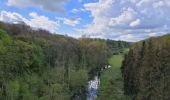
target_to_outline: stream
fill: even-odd
[[[88,84],[88,89],[87,100],[95,100],[95,99],[97,96],[97,91],[99,87],[100,83],[100,80],[98,76],[95,76],[94,79],[89,81]]]
[[[97,93],[100,83],[100,78],[97,74],[95,77],[94,75],[94,78],[88,82],[88,87],[87,100],[95,100],[97,97]],[[111,67],[109,64],[108,66],[106,66],[102,69],[100,70],[102,71]]]

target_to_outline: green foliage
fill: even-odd
[[[11,41],[9,36],[4,30],[0,29],[0,42],[3,42],[5,44],[9,44]]]
[[[130,95],[134,97],[133,99],[136,100],[169,100],[170,98],[169,93],[170,95],[170,86],[167,84],[170,84],[170,74],[169,76],[170,70],[170,66],[169,68],[170,62],[170,38],[170,34],[165,36],[155,38],[151,38],[147,40],[134,44],[134,47],[131,48],[128,54],[125,58],[126,58],[124,62],[123,61],[122,71],[124,79],[124,84],[125,94]]]
[[[18,98],[19,94],[20,85],[18,81],[16,80],[12,81],[10,81],[7,85],[7,90],[6,88],[7,92],[7,97],[10,97],[8,99],[12,100],[16,100]]]
[[[9,45],[11,43],[11,39],[10,38],[6,32],[4,30],[0,29],[0,55],[4,53],[6,50],[5,46]]]
[[[130,100],[130,98],[128,96],[124,95],[123,88],[123,81],[120,69],[123,59],[123,55],[115,55],[111,57],[108,62],[109,62],[109,63],[112,67],[103,71],[101,74],[101,81],[99,89],[99,91],[98,95],[97,100]]]
[[[122,41],[118,41],[108,40],[106,42],[107,44],[109,49],[108,50],[109,54],[112,55],[117,55],[122,53],[129,50],[127,50],[130,46],[131,48],[132,43]]]
[[[86,88],[87,87],[88,75],[86,70],[81,69],[79,70],[75,71],[77,70],[70,70],[69,73],[69,78],[70,86],[74,89],[78,88],[76,89]]]
[[[122,46],[123,47],[129,46],[127,42],[119,41],[117,43],[115,40],[113,45],[112,42],[114,42],[110,40],[109,44],[108,41],[99,39],[90,39],[86,38],[80,39],[74,39],[70,37],[59,35],[52,34],[47,31],[43,30],[33,30],[29,27],[25,25],[21,24],[12,24],[4,23],[0,22],[0,29],[0,100],[86,100],[86,92],[88,80],[92,77],[97,73],[107,64],[108,55],[111,54],[108,52],[113,46],[115,51],[118,48],[122,50]]]

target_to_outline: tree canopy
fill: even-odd
[[[23,24],[10,24],[1,22],[0,25],[0,99],[5,100],[86,100],[86,91],[88,80],[94,75],[103,67],[107,64],[107,59],[110,54],[109,50],[113,47],[121,48],[124,44],[120,46],[116,44],[109,44],[106,40],[98,39],[92,39],[86,38],[76,39],[69,37],[60,35],[52,34],[47,31],[39,29],[40,30],[34,30],[27,26]],[[116,43],[120,44],[119,42]],[[117,46],[110,46],[115,45]]]
[[[136,43],[130,50],[128,54],[127,56],[126,54],[125,60],[122,67],[122,71],[124,79],[124,84],[125,94],[133,96],[134,100],[169,100],[170,98],[170,85],[167,84],[170,84],[170,58],[170,35],[166,35],[161,37],[152,38]]]

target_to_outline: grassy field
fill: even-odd
[[[124,54],[125,54],[129,52],[129,48],[124,48],[123,50]]]
[[[101,73],[101,78],[100,82],[101,81],[97,100],[130,100],[130,98],[129,98],[123,94],[123,80],[121,75],[121,71],[120,69],[123,59],[124,59],[123,55],[115,55],[111,57],[108,61],[109,63],[112,67],[105,70]]]

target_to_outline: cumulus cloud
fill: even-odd
[[[1,11],[0,16],[0,20],[5,22],[12,23],[19,23],[23,22],[28,25],[34,28],[39,28],[47,30],[51,32],[56,32],[56,30],[57,30],[59,26],[59,22],[57,21],[51,20],[47,17],[45,16],[41,16],[36,13],[37,12],[32,12],[28,15],[32,18],[29,19],[25,18],[21,15],[20,14],[15,12]]]
[[[136,19],[136,20],[130,23],[131,28],[132,27],[135,27],[139,25],[140,25],[141,21],[140,19]]]
[[[64,24],[72,26],[77,26],[75,25],[79,24],[81,19],[79,18],[71,18],[69,19],[64,19]]]
[[[153,37],[151,36],[157,36],[157,33],[149,33],[149,36]]]
[[[19,14],[14,12],[1,11],[0,16],[0,20],[8,23],[17,23],[22,22],[26,20],[27,19],[23,18],[24,17]]]
[[[64,5],[69,1],[67,0],[49,0],[51,1],[45,0],[8,0],[7,4],[10,6],[23,7],[38,7],[44,9],[48,11],[57,12],[64,12]]]
[[[26,24],[27,24],[31,26],[31,27],[40,28],[51,31],[51,32],[55,32],[57,29],[59,25],[59,22],[57,21],[51,20],[47,17],[45,16],[41,16],[34,12],[33,12],[28,15],[32,18],[30,20],[29,18],[26,22],[25,20]]]
[[[134,39],[138,38],[131,34],[124,34],[126,35],[122,35],[118,37],[119,40],[123,40],[132,41],[136,41]]]
[[[170,9],[170,1],[168,0],[98,0],[98,1],[91,3],[84,4],[84,8],[88,11],[89,11],[92,17],[92,21],[88,26],[78,30],[80,33],[89,35],[93,37],[99,37],[106,38],[119,39],[131,41],[144,39],[154,34],[150,34],[152,33],[157,33],[154,35],[158,35],[163,33],[170,32],[170,14],[168,9]],[[117,35],[122,35],[120,36]]]
[[[85,12],[86,12],[86,9],[82,8],[78,9],[75,8],[71,10],[72,13]]]
[[[132,19],[133,21],[135,16],[135,12],[132,8],[128,8],[124,10],[118,17],[112,18],[110,20],[109,25],[113,26],[122,25],[126,24],[132,21]]]
[[[71,10],[72,13],[76,13],[80,11],[79,10],[75,8]]]
[[[77,17],[70,18],[66,18],[56,17],[56,19],[63,23],[63,24],[71,26],[75,26],[79,24],[80,24],[81,18]]]
[[[154,3],[151,5],[155,8],[163,7],[165,5],[163,1],[159,1]]]

